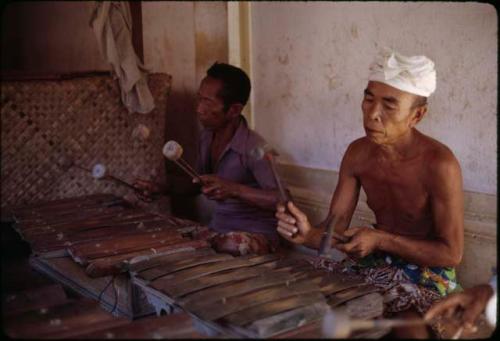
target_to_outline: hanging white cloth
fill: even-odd
[[[90,23],[93,29],[97,39],[99,48],[106,61],[110,63],[114,74],[118,78],[121,91],[122,102],[127,108],[130,113],[138,112],[141,113],[147,113],[154,109],[154,100],[148,87],[147,82],[147,71],[135,53],[132,42],[132,22],[130,10],[128,3],[123,1],[96,1],[93,10]]]

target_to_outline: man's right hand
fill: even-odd
[[[312,227],[308,220],[307,216],[290,201],[287,204],[288,210],[285,210],[285,206],[280,202],[277,206],[277,211],[275,215],[278,221],[277,231],[282,237],[291,242],[298,244],[302,244],[308,241]]]

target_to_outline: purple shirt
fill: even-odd
[[[197,170],[202,174],[215,174],[221,178],[255,188],[262,189],[276,189],[277,185],[273,176],[271,168],[267,160],[263,158],[257,160],[253,157],[251,152],[253,148],[265,145],[265,140],[255,132],[249,129],[245,118],[241,115],[242,119],[233,137],[222,153],[215,170],[211,170],[210,149],[213,137],[213,131],[203,130],[200,137]],[[267,238],[278,239],[278,235],[276,230],[277,222],[274,216],[274,210],[265,210],[240,200],[234,199],[227,199],[223,201],[215,201],[215,207],[209,227],[220,233],[226,233],[232,231],[242,231],[265,234]]]

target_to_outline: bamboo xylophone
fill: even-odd
[[[83,266],[87,276],[105,278],[128,271],[132,277],[132,283],[143,289],[151,303],[156,307],[157,315],[165,306],[186,311],[200,324],[209,330],[227,335],[245,337],[270,337],[294,330],[306,324],[319,321],[328,308],[350,303],[356,299],[377,292],[377,288],[367,284],[360,278],[336,274],[317,269],[307,260],[284,253],[235,257],[227,254],[217,254],[206,241],[193,239],[190,232],[202,227],[193,222],[179,219],[171,216],[154,214],[130,206],[120,198],[107,194],[97,194],[84,197],[56,200],[13,209],[12,214],[16,221],[15,228],[30,245],[38,259],[35,264],[58,278],[73,285],[72,278],[79,277],[78,283],[88,283],[74,267]],[[80,290],[92,292],[89,296],[95,297],[94,282],[89,284],[74,284]],[[70,256],[75,264],[71,267],[61,258],[49,258],[62,255]],[[64,275],[69,269],[73,275]],[[124,306],[123,299],[118,304]],[[104,294],[109,296],[109,289]]]
[[[124,272],[124,265],[129,259],[143,254],[166,253],[187,249],[205,248],[209,245],[204,241],[191,238],[188,227],[195,229],[198,224],[166,215],[160,215],[147,212],[143,209],[131,207],[125,200],[109,194],[96,194],[83,197],[62,199],[46,202],[38,203],[12,209],[12,215],[15,220],[15,228],[22,238],[30,244],[34,255],[44,258],[69,255],[79,264],[85,267],[89,276],[96,277]]]
[[[132,281],[146,291],[151,303],[159,306],[158,313],[166,303],[188,312],[201,324],[217,333],[232,336],[259,338],[277,335],[297,328],[307,323],[318,321],[328,309],[345,303],[358,297],[377,292],[377,288],[366,284],[360,278],[334,275],[325,270],[315,269],[308,260],[289,257],[283,253],[235,257],[225,254],[219,254],[210,249],[192,251],[154,257],[147,259],[132,259],[127,266],[132,277]]]

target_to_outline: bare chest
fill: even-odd
[[[357,175],[367,196],[367,203],[376,215],[378,223],[393,227],[406,229],[400,233],[412,235],[425,235],[431,227],[430,197],[426,182],[426,168],[419,160],[413,160],[409,162],[391,162],[384,160],[377,160],[376,158],[365,163],[360,169]]]

